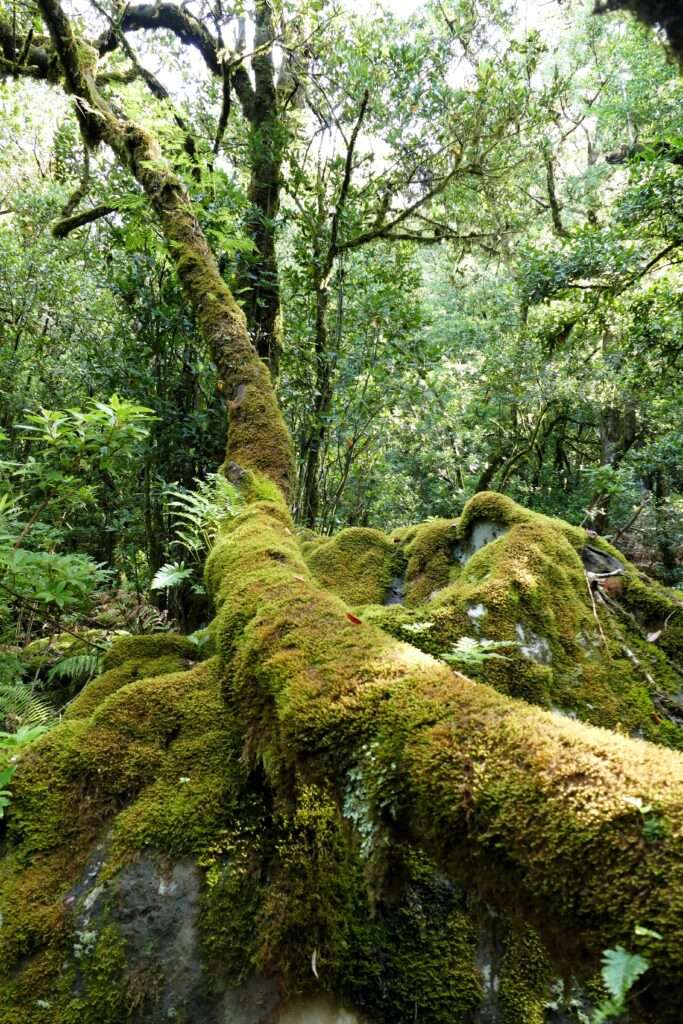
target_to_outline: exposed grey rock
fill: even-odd
[[[475,625],[479,626],[479,621],[487,615],[487,608],[481,603],[474,605],[467,609],[467,614],[470,619]]]
[[[591,572],[597,575],[603,575],[615,573],[622,573],[624,570],[624,564],[611,555],[601,550],[586,544],[581,551],[581,557],[586,571]]]
[[[384,602],[384,606],[399,605],[404,604],[405,594],[405,581],[403,577],[395,577],[391,580]]]
[[[517,623],[515,627],[516,635],[518,639],[521,652],[527,657],[543,665],[549,665],[552,661],[552,651],[549,643],[547,639],[525,628],[522,623]]]
[[[82,878],[66,899],[73,911],[75,927],[72,955],[76,969],[76,991],[87,996],[85,971],[79,969],[94,952],[104,929],[113,926],[125,943],[127,968],[122,984],[126,987],[129,1008],[126,1024],[259,1024],[364,1024],[359,1016],[323,994],[282,1003],[276,977],[254,976],[238,987],[229,987],[217,975],[215,966],[207,971],[203,959],[198,926],[201,874],[194,861],[186,858],[169,865],[152,853],[126,866],[110,880],[101,880],[107,853],[106,842],[97,846]]]
[[[465,540],[456,544],[453,549],[453,556],[454,560],[464,565],[474,554],[489,543],[508,532],[508,527],[490,520],[481,519],[475,522]]]

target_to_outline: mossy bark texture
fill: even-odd
[[[222,277],[182,183],[167,164],[154,137],[104,101],[95,84],[96,53],[79,42],[57,0],[41,0],[40,9],[63,69],[65,88],[76,97],[76,108],[84,135],[92,145],[104,140],[138,181],[157,216],[179,276],[212,353],[229,406],[228,461],[266,474],[288,495],[294,478],[294,462],[291,441],[276,401],[268,368],[259,358],[251,342],[243,314]],[[93,56],[92,65],[85,57]]]

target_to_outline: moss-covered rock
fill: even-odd
[[[429,522],[405,534],[397,531],[393,536],[402,546],[407,558],[405,582],[406,605],[416,606],[428,601],[451,582],[457,574],[458,568],[454,556],[454,550],[457,539],[458,520],[437,519]]]
[[[392,581],[400,572],[400,561],[396,547],[388,537],[379,530],[355,527],[343,530],[333,538],[304,550],[307,563],[311,571],[322,586],[336,593],[349,605],[383,604],[387,597]]]
[[[676,653],[679,627],[683,636],[683,601],[651,581],[644,581],[620,553],[596,537],[590,561],[586,554],[588,537],[583,529],[525,510],[500,494],[482,493],[469,502],[455,528],[457,542],[446,543],[447,530],[439,524],[429,524],[421,529],[442,541],[423,562],[425,577],[444,583],[418,608],[367,609],[365,618],[437,657],[447,654],[461,637],[508,643],[510,647],[468,669],[500,691],[556,711],[668,745],[683,747],[683,706],[679,706],[683,675]],[[615,578],[602,578],[586,572],[582,555],[592,566],[600,550],[624,570],[615,591],[606,588]],[[413,549],[422,535],[419,530],[407,549]]]
[[[183,671],[199,658],[199,649],[186,638],[177,634],[160,633],[156,634],[119,637],[114,643],[103,659],[103,673],[88,684],[66,709],[65,718],[69,719],[89,716],[105,698],[133,680]]]

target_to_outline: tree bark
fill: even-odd
[[[304,456],[301,487],[301,508],[300,517],[304,525],[314,529],[318,520],[320,509],[319,475],[320,469],[320,457],[327,430],[327,422],[331,408],[333,395],[331,358],[327,320],[329,304],[329,286],[318,278],[315,283],[315,317],[314,332],[315,360],[315,385],[312,415],[312,424],[304,445]]]
[[[246,226],[255,251],[242,258],[238,270],[238,292],[242,297],[249,327],[258,353],[268,363],[273,379],[277,378],[282,347],[280,285],[275,243],[275,224],[280,204],[281,172],[282,157],[287,135],[286,127],[278,109],[272,47],[273,42],[272,10],[268,0],[258,0],[256,7],[256,22],[254,48],[258,51],[252,59],[254,75],[254,95],[249,117],[250,175],[248,198],[250,205]]]

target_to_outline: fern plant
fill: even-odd
[[[102,660],[101,655],[93,653],[86,653],[69,656],[60,660],[48,673],[48,683],[57,680],[64,680],[75,686],[83,686],[101,672]]]
[[[36,694],[30,686],[20,682],[0,683],[0,722],[8,732],[13,733],[24,727],[31,728],[39,726],[48,726],[56,720],[55,710],[49,702]]]
[[[443,652],[440,656],[445,662],[460,664],[470,667],[477,667],[491,659],[508,660],[507,656],[499,653],[501,649],[519,646],[516,641],[498,641],[486,639],[479,639],[463,636],[453,646],[450,652]]]
[[[626,1009],[627,996],[635,983],[650,967],[649,961],[641,955],[628,952],[621,946],[605,950],[602,958],[603,964],[601,972],[604,985],[610,996],[598,1006],[591,1019],[591,1024],[603,1024],[607,1021],[620,1017]],[[649,932],[650,936],[658,933]]]
[[[221,474],[208,474],[205,480],[195,480],[196,490],[190,491],[176,484],[167,488],[167,504],[175,516],[176,536],[175,543],[197,561],[211,547],[222,525],[234,517],[240,511],[244,501],[238,490]]]
[[[7,788],[11,781],[16,769],[15,765],[6,765],[0,772],[0,818],[4,817],[5,808],[11,803],[11,791]]]

